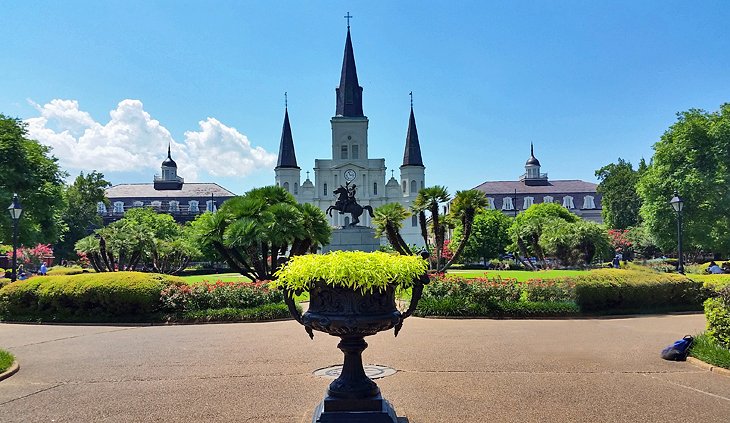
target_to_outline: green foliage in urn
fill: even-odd
[[[277,279],[272,284],[296,292],[307,291],[315,282],[322,281],[332,286],[338,286],[370,293],[375,289],[383,292],[388,285],[395,285],[405,289],[413,286],[414,281],[424,275],[428,269],[427,261],[416,255],[401,255],[378,252],[367,253],[356,251],[336,251],[327,254],[299,256],[293,257],[276,273]]]

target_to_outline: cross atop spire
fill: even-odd
[[[285,109],[288,109],[288,101],[287,92],[284,93],[285,101]]]
[[[347,27],[349,30],[350,26],[350,19],[354,17],[355,16],[350,15],[348,11],[346,16],[343,17],[347,19]]]
[[[412,91],[409,92],[410,100],[411,110],[413,107],[413,95]]]

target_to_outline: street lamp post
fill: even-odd
[[[678,195],[677,191],[675,189],[674,196],[670,201],[671,206],[677,214],[677,226],[678,248],[678,265],[677,270],[679,274],[684,274],[683,258],[682,253],[682,213],[684,202]]]
[[[11,281],[15,282],[17,278],[17,249],[18,227],[18,222],[21,215],[23,211],[17,194],[13,194],[13,199],[11,205],[7,208],[10,214],[13,221],[13,247],[12,264]]]

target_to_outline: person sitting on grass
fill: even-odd
[[[720,274],[724,273],[722,269],[713,261],[711,261],[707,270],[709,272],[707,273],[716,274]]]

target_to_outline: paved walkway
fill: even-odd
[[[370,346],[363,354],[367,363],[390,365],[400,371],[377,382],[400,416],[406,414],[411,423],[460,422],[657,422],[677,421],[730,422],[730,378],[684,363],[661,361],[658,351],[683,335],[701,332],[705,323],[702,314],[608,319],[564,320],[465,320],[409,319],[397,339],[391,332],[368,338]],[[335,338],[320,333],[311,342],[302,328],[292,321],[256,324],[225,324],[163,327],[49,326],[0,324],[0,346],[13,352],[22,364],[19,373],[0,383],[0,422],[24,422],[306,422],[330,381],[312,376],[313,370],[342,362]]]

